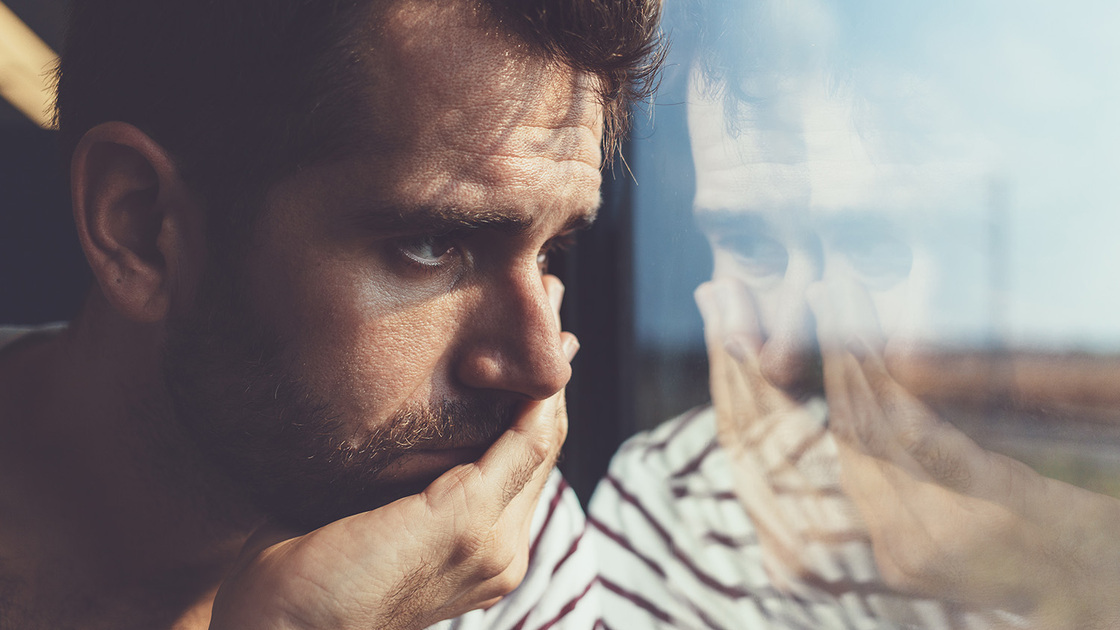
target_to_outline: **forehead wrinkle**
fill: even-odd
[[[536,126],[544,129],[577,126],[587,127],[598,146],[602,133],[602,116],[594,78],[533,53],[517,37],[492,28],[465,3],[402,3],[378,29],[384,33],[366,64],[380,85],[376,92],[373,109],[410,112],[406,126],[394,120],[395,134],[414,144],[424,137],[437,139],[455,131],[462,135],[484,132],[498,125]]]
[[[491,131],[476,131],[477,126],[471,125],[466,132],[445,134],[440,137],[442,143],[448,150],[481,156],[514,159],[549,159],[555,162],[579,162],[598,171],[601,161],[598,130],[586,123],[546,125],[523,122],[516,122],[518,133],[509,133],[497,136]]]

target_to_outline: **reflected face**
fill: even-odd
[[[737,134],[729,131],[722,97],[709,97],[694,80],[690,92],[688,118],[696,175],[695,218],[714,249],[714,278],[733,278],[745,285],[754,303],[761,334],[760,367],[767,382],[799,400],[822,392],[815,324],[804,295],[807,288],[818,281],[862,288],[868,293],[882,329],[887,335],[902,334],[919,322],[932,270],[914,234],[914,223],[944,195],[938,186],[946,180],[946,164],[918,162],[880,148],[884,130],[860,120],[854,99],[830,86],[825,77],[808,75],[788,82],[785,91],[768,99],[742,105],[738,111]]]
[[[172,331],[168,360],[169,382],[181,416],[203,445],[274,516],[305,530],[419,490],[452,466],[477,459],[527,401],[551,397],[565,385],[571,372],[560,345],[560,328],[541,277],[548,253],[592,220],[599,202],[601,111],[587,77],[521,55],[509,40],[463,23],[472,20],[455,7],[425,2],[422,7],[403,6],[388,15],[369,75],[376,94],[365,110],[378,141],[365,153],[305,169],[273,188],[236,273],[229,280],[212,270],[201,304]]]

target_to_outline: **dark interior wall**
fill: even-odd
[[[29,122],[12,122],[0,126],[0,324],[29,324],[71,319],[76,312],[90,280],[90,274],[77,240],[71,217],[68,184],[62,175],[53,132],[41,129]]]
[[[38,128],[4,100],[0,98],[0,324],[49,322],[69,319],[75,314],[88,285],[90,276],[76,238],[71,219],[68,186],[62,174],[53,132]],[[49,46],[56,51],[61,47],[68,0],[5,0],[5,4]]]

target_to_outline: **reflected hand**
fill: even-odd
[[[837,556],[846,544],[866,545],[866,537],[851,505],[840,493],[835,449],[824,425],[826,410],[823,399],[794,400],[764,379],[758,359],[762,341],[754,301],[747,286],[734,278],[723,278],[700,285],[695,295],[703,317],[710,365],[712,398],[716,410],[720,443],[733,463],[735,491],[757,530],[766,570],[777,589],[797,592],[803,585],[837,581],[847,578]]]
[[[931,411],[890,376],[883,359],[882,343],[869,334],[851,335],[849,323],[875,321],[866,293],[856,286],[842,292],[818,284],[809,295],[818,323],[832,433],[837,437],[843,488],[856,504],[869,530],[879,571],[891,586],[910,592],[961,603],[976,610],[1002,609],[1022,616],[1032,628],[1120,628],[1120,538],[1113,529],[1120,520],[1120,502],[1040,475],[1016,460],[983,449]]]
[[[563,390],[548,399],[529,403],[512,426],[475,462],[451,468],[421,492],[374,510],[340,520],[298,538],[272,531],[260,531],[249,540],[237,565],[219,591],[213,610],[211,629],[390,629],[421,628],[497,602],[519,584],[527,571],[531,521],[542,490],[568,430]],[[554,276],[543,279],[558,313],[562,285]],[[573,335],[561,332],[563,346],[570,360],[579,347]]]

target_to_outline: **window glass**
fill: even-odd
[[[628,501],[650,503],[656,478],[674,510],[703,510],[696,483],[724,492],[718,519],[650,514],[674,540],[663,567],[680,561],[691,535],[698,555],[715,553],[697,541],[726,527],[731,494],[753,540],[707,560],[753,565],[723,579],[681,569],[707,587],[674,586],[661,614],[742,622],[756,612],[784,627],[860,627],[889,622],[917,627],[1084,627],[1109,596],[1094,587],[1071,594],[1072,584],[1112,583],[1120,537],[1109,531],[1120,507],[1120,291],[1114,289],[1120,258],[1113,243],[1120,228],[1120,114],[1117,110],[1120,9],[1111,2],[1050,3],[985,0],[903,3],[880,0],[676,0],[665,6],[673,50],[655,104],[639,114],[632,147],[636,417],[647,434],[631,444],[669,453],[698,422],[692,455],[658,472],[621,454],[612,470]],[[752,603],[714,593],[717,582]]]

